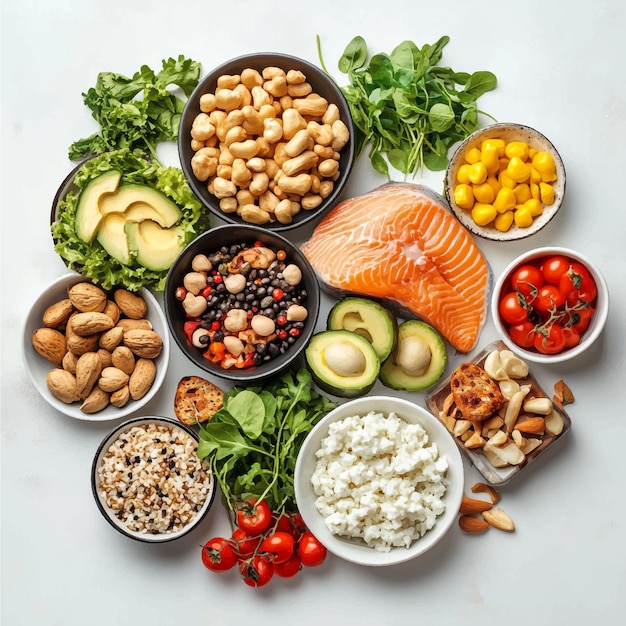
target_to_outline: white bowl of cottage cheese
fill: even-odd
[[[407,400],[385,396],[361,397],[344,403],[325,416],[308,435],[298,455],[295,472],[295,491],[298,508],[309,529],[329,551],[346,560],[367,566],[381,566],[401,563],[416,557],[430,549],[444,536],[456,519],[463,494],[464,477],[462,460],[456,443],[441,423],[425,409]]]

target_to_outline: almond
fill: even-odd
[[[78,358],[74,353],[68,351],[64,356],[62,362],[62,368],[74,375],[75,375],[76,371],[76,365]]]
[[[130,376],[135,368],[135,358],[133,353],[127,346],[117,346],[113,351],[111,355],[112,365]]]
[[[120,327],[116,326],[100,334],[99,342],[99,347],[111,352],[120,344],[123,338],[124,330]]]
[[[107,295],[102,289],[88,282],[83,282],[75,285],[68,290],[68,296],[74,307],[82,312],[96,311],[101,312],[104,310],[107,300]]]
[[[147,319],[144,318],[136,320],[124,318],[119,320],[116,325],[124,330],[124,332],[131,330],[137,329],[146,330],[152,330],[153,328],[151,322]]]
[[[102,312],[113,320],[114,324],[117,324],[121,316],[121,313],[119,308],[115,302],[110,300],[107,300],[104,310]]]
[[[79,398],[85,400],[92,390],[94,385],[98,379],[102,370],[102,363],[96,352],[89,352],[80,356],[76,363],[76,380]]]
[[[31,340],[34,348],[38,353],[54,365],[60,368],[67,349],[65,336],[58,330],[50,328],[39,328],[33,332]]]
[[[112,356],[111,352],[101,348],[101,349],[97,350],[97,354],[101,360],[103,368],[108,367],[112,365]]]
[[[564,405],[576,402],[575,401],[575,398],[571,390],[567,384],[563,380],[559,380],[554,386],[554,395],[553,400],[561,409]]]
[[[118,390],[129,382],[129,375],[114,366],[104,367],[101,373],[98,383],[98,387],[103,391],[108,393],[113,392]]]
[[[109,400],[111,404],[118,408],[125,406],[130,399],[129,385],[126,385],[111,394]]]
[[[512,532],[516,529],[513,520],[500,508],[494,508],[490,510],[482,512],[483,519],[490,525],[500,530],[508,532]]]
[[[478,533],[483,532],[489,528],[490,524],[483,519],[475,517],[468,515],[462,515],[459,519],[459,526],[464,532],[473,533]]]
[[[139,296],[125,289],[117,289],[114,293],[114,298],[115,302],[123,314],[130,319],[143,319],[147,314],[147,306],[145,301]]]
[[[47,373],[46,382],[48,388],[55,397],[65,403],[70,404],[78,400],[79,398],[76,381],[75,377],[70,373],[64,369],[56,368]]]
[[[129,386],[130,395],[134,401],[143,397],[151,388],[156,376],[156,366],[153,361],[149,359],[142,358],[137,361],[134,370],[130,377]]]
[[[88,337],[108,330],[114,327],[114,321],[108,316],[103,313],[94,311],[82,312],[72,316],[69,322],[72,332],[82,337]]]
[[[523,433],[536,434],[543,434],[545,427],[545,421],[543,417],[526,417],[518,421],[515,425],[515,429]]]
[[[481,482],[476,482],[471,488],[472,493],[486,493],[490,496],[492,504],[496,504],[500,499],[500,495],[498,491],[493,487],[485,483]]]
[[[134,329],[125,332],[123,342],[137,357],[152,359],[158,357],[162,350],[163,346],[163,342],[161,338],[156,332],[149,330]]]
[[[483,512],[492,508],[492,503],[487,501],[471,498],[463,496],[461,504],[459,511],[462,515],[475,515]]]
[[[85,413],[95,413],[104,409],[109,403],[109,394],[105,392],[97,386],[96,386],[84,401],[80,408],[81,411]]]
[[[44,312],[42,318],[43,323],[46,327],[53,328],[64,328],[69,318],[73,312],[74,308],[69,298],[55,303],[48,307]]]

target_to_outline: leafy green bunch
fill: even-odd
[[[311,387],[311,374],[304,368],[294,373],[290,371],[264,384],[243,388],[235,387],[225,393],[223,407],[211,419],[200,427],[198,451],[199,458],[207,458],[222,492],[224,502],[229,510],[235,512],[239,501],[251,497],[266,501],[273,511],[295,512],[294,474],[297,455],[304,439],[318,421],[337,405]]]
[[[411,41],[403,41],[390,54],[382,53],[376,54],[369,59],[367,45],[363,37],[357,35],[348,45],[338,63],[339,70],[348,76],[350,84],[341,88],[348,103],[357,133],[356,154],[360,155],[367,144],[371,146],[369,156],[372,165],[376,171],[390,177],[385,155],[394,168],[405,174],[415,174],[425,167],[433,172],[447,168],[448,151],[455,142],[462,140],[479,127],[479,113],[486,114],[478,109],[477,98],[496,87],[497,79],[490,71],[478,71],[470,74],[439,65],[443,49],[449,43],[449,37],[443,36],[433,45],[425,44],[421,49]],[[323,62],[318,38],[318,52],[323,70],[329,74]]]
[[[159,142],[176,140],[185,101],[173,92],[171,88],[177,85],[188,98],[199,81],[201,67],[200,63],[180,55],[177,59],[170,58],[162,61],[162,69],[156,72],[144,64],[131,78],[113,72],[102,72],[97,75],[96,85],[82,95],[85,103],[100,126],[100,132],[74,142],[69,149],[69,158],[75,160],[117,149],[126,148],[132,151],[145,152],[156,160],[156,146]]]

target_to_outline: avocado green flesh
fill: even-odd
[[[110,256],[124,264],[130,264],[130,252],[128,242],[125,232],[126,219],[122,214],[112,213],[103,218],[97,232],[97,240]]]
[[[172,264],[184,247],[184,230],[182,226],[175,228],[162,228],[155,222],[147,220],[136,223],[126,223],[124,231],[131,249],[135,254],[138,262],[145,267],[156,271],[167,270]]]
[[[311,339],[305,353],[307,365],[315,382],[322,390],[340,397],[357,397],[365,394],[373,387],[377,380],[380,370],[380,360],[371,343],[366,339],[358,334],[345,330],[328,330],[316,334]],[[351,374],[343,374],[334,369],[335,364],[327,359],[327,355],[341,353],[341,346],[345,346],[346,353],[357,350],[363,358],[363,368]]]
[[[327,324],[328,330],[346,330],[362,336],[372,344],[381,362],[387,358],[395,346],[397,325],[395,316],[383,306],[371,300],[357,297],[348,297],[334,305],[329,314]]]
[[[424,322],[416,320],[410,320],[400,324],[398,331],[398,339],[396,348],[380,369],[380,380],[387,387],[398,390],[419,391],[432,387],[441,377],[446,367],[447,357],[445,345],[441,337],[434,328]],[[409,336],[424,343],[430,351],[430,362],[424,372],[417,375],[409,373],[398,364],[398,355],[403,343]]]
[[[101,198],[114,193],[118,187],[122,174],[118,171],[112,170],[104,173],[90,181],[85,188],[81,191],[78,201],[75,219],[75,230],[78,237],[86,243],[90,243],[94,241],[103,218],[102,214],[98,209]]]
[[[168,228],[174,225],[181,217],[181,212],[177,206],[163,194],[157,190],[145,185],[137,184],[123,184],[113,193],[102,196],[97,207],[102,215],[107,215],[111,213],[125,213],[129,221],[139,221],[146,219],[152,220],[164,228]]]

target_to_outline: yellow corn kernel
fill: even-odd
[[[471,214],[472,218],[477,225],[481,226],[485,226],[494,220],[497,214],[495,207],[493,205],[489,204],[476,203],[473,208]]]
[[[532,198],[524,202],[522,206],[530,211],[531,216],[536,217],[542,214],[543,210],[543,207],[539,199]]]
[[[505,171],[508,166],[509,162],[509,159],[505,157],[501,157],[499,160],[499,172]]]
[[[487,182],[492,188],[494,192],[494,197],[498,192],[501,188],[502,186],[497,176],[493,175],[489,176],[488,176],[486,183]]]
[[[507,187],[501,188],[496,197],[493,204],[498,214],[510,210],[515,207],[516,201],[514,190]]]
[[[538,151],[536,148],[530,147],[529,148],[528,155],[528,159],[532,160]]]
[[[469,184],[470,180],[469,179],[469,172],[470,164],[462,164],[458,169],[456,178],[458,183],[465,184]]]
[[[540,201],[545,205],[550,205],[554,203],[555,197],[555,192],[553,186],[547,183],[541,182],[539,185],[540,197]]]
[[[556,166],[552,155],[544,151],[538,151],[532,159],[532,166],[539,171],[543,182],[551,182],[555,181],[557,177],[556,172]]]
[[[484,145],[488,142],[483,142],[483,147],[481,153],[481,161],[484,165],[489,175],[498,172],[499,168],[499,161],[498,150],[496,146],[491,144]]]
[[[473,148],[468,150],[465,156],[465,159],[468,164],[474,164],[480,161],[481,157],[481,151],[477,148]]]
[[[467,210],[471,209],[474,205],[474,196],[473,191],[471,186],[467,184],[460,184],[455,187],[453,196],[454,198],[454,202],[461,208]]]
[[[486,181],[487,177],[487,171],[484,164],[480,161],[473,163],[470,167],[468,174],[470,182],[477,185],[482,183]]]
[[[503,213],[499,213],[496,217],[494,223],[495,228],[499,231],[504,232],[508,231],[512,225],[514,220],[514,212],[510,210]]]
[[[514,221],[517,226],[521,228],[526,228],[532,225],[533,221],[533,218],[529,209],[524,206],[526,205],[522,205],[514,211]]]
[[[540,188],[538,184],[534,183],[531,182],[530,187],[531,193],[531,197],[537,200],[540,200]]]
[[[531,166],[531,168],[530,181],[537,184],[541,182],[542,178],[542,176],[540,172],[535,168]]]
[[[524,202],[532,197],[529,184],[525,183],[517,184],[513,191],[514,195],[515,193],[516,204],[523,204]]]
[[[481,184],[473,186],[473,192],[475,200],[480,203],[484,203],[488,204],[493,202],[496,195],[491,185],[487,181]]]
[[[490,138],[483,141],[481,147],[482,151],[489,150],[495,150],[498,157],[504,156],[505,152],[505,143],[504,139],[498,138]]]
[[[515,182],[520,183],[525,182],[529,179],[531,171],[531,166],[523,161],[518,157],[513,157],[509,162],[506,170],[509,175]]]
[[[501,187],[512,189],[518,184],[511,178],[506,169],[499,174],[499,180]]]
[[[514,157],[518,157],[525,161],[528,159],[529,151],[529,147],[526,142],[518,141],[514,141],[508,143],[505,148],[505,155],[510,159]]]

